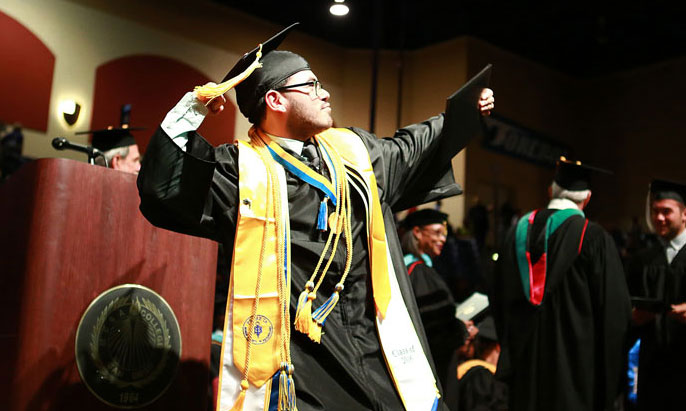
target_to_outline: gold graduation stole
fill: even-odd
[[[316,291],[331,261],[322,256],[313,276],[301,293],[296,311],[295,327],[315,341],[319,341],[326,316],[334,309],[350,264],[352,245],[350,226],[350,196],[348,179],[353,179],[364,189],[367,206],[368,243],[373,292],[381,341],[396,386],[406,406],[436,395],[433,376],[414,332],[411,339],[406,332],[414,330],[396,283],[389,284],[390,277],[395,275],[391,266],[382,212],[374,173],[366,146],[355,133],[346,129],[329,129],[315,137],[333,180],[328,181],[286,153],[261,132],[252,128],[250,143],[239,141],[239,206],[222,356],[223,368],[235,366],[241,377],[225,370],[221,372],[218,404],[229,404],[230,397],[222,401],[222,395],[235,396],[234,392],[240,391],[231,410],[242,410],[248,391],[254,399],[261,395],[267,405],[270,397],[258,389],[266,385],[268,393],[278,384],[278,410],[295,410],[296,404],[290,356],[290,237],[284,168],[295,173],[313,173],[311,177],[322,181],[308,184],[322,184],[326,202],[330,200],[335,210],[328,219],[330,235],[323,254],[330,250],[332,258],[341,234],[348,248],[346,267],[331,297],[321,307],[312,307]],[[405,359],[388,358],[389,342],[400,340],[412,340],[423,371],[419,372],[403,366]],[[426,381],[423,398],[416,400],[411,387],[418,386],[415,380]],[[395,295],[392,316],[384,321],[391,302],[391,294]],[[228,346],[232,347],[231,358],[224,350]],[[354,169],[356,173],[346,171],[346,167]],[[289,162],[299,170],[291,170]]]
[[[250,385],[261,387],[281,369],[280,400],[285,402],[283,409],[296,409],[289,348],[290,337],[289,312],[290,278],[288,217],[283,178],[267,155],[264,148],[239,141],[239,208],[229,294],[232,312],[227,317],[224,335],[233,337],[233,363],[242,375],[240,396],[232,409],[242,409],[245,393]],[[222,351],[222,364],[226,354]],[[233,319],[229,325],[228,318]],[[264,163],[264,167],[256,166]]]

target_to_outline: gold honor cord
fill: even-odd
[[[325,275],[333,260],[341,232],[340,227],[343,218],[336,220],[335,229],[331,229],[323,250],[312,275],[306,283],[305,288],[299,297],[296,310],[295,329],[311,337],[310,332],[310,328],[312,324],[312,317],[311,308],[313,300],[316,298],[316,293]],[[317,276],[322,263],[331,245],[332,237],[333,239],[333,246],[328,260],[321,274],[320,279],[315,286],[314,280]],[[338,201],[336,207],[334,216],[341,215],[342,206],[342,201]],[[337,198],[342,199],[340,195],[341,191],[341,186],[337,183]]]
[[[291,362],[290,353],[290,324],[289,295],[285,269],[286,265],[285,258],[287,244],[285,240],[285,226],[281,223],[283,216],[281,207],[282,203],[278,173],[274,165],[274,161],[266,147],[266,143],[258,135],[255,128],[251,127],[249,131],[251,142],[259,154],[267,170],[268,180],[271,191],[271,197],[274,209],[274,215],[276,227],[276,236],[277,278],[278,296],[281,309],[281,332],[282,338],[280,346],[280,355],[279,396],[278,411],[297,411],[295,389],[293,378],[294,368]],[[261,253],[260,260],[260,272],[264,256]],[[250,350],[251,338],[248,342],[248,353]],[[256,300],[260,298],[256,289]],[[266,242],[263,238],[263,249]],[[246,362],[246,371],[248,367]]]
[[[248,68],[236,76],[224,82],[217,84],[211,82],[201,86],[196,86],[194,89],[196,96],[200,98],[204,98],[210,100],[224,94],[239,84],[252,74],[255,69],[263,67],[259,60],[262,55],[262,44],[260,44],[255,59]]]
[[[351,215],[350,197],[346,177],[346,172],[340,157],[330,148],[323,144],[322,140],[316,139],[322,148],[327,165],[333,172],[337,179],[337,196],[338,200],[335,212],[331,217],[332,221],[331,231],[317,265],[313,273],[299,297],[296,311],[295,328],[306,335],[315,342],[320,343],[323,325],[337,303],[352,262]],[[334,291],[327,301],[313,312],[311,311],[313,300],[326,275],[335,255],[340,237],[343,232],[345,237],[346,247],[346,265],[341,279],[336,285]],[[318,271],[329,249],[333,235],[333,245],[330,251],[328,260],[320,275]]]
[[[316,297],[316,293],[319,288],[333,261],[341,234],[345,232],[351,232],[350,226],[350,208],[345,169],[339,155],[333,154],[334,160],[329,161],[329,156],[324,157],[326,164],[336,177],[336,197],[343,201],[337,201],[335,211],[332,217],[333,225],[314,271],[298,299],[294,324],[295,328],[317,343],[321,342],[321,331],[327,317],[338,302],[340,292],[343,290],[343,282],[346,277],[352,262],[352,242],[350,238],[346,238],[347,253],[346,262],[346,269],[341,281],[337,284],[334,292],[328,300],[312,314],[312,304]],[[264,132],[254,127],[249,132],[252,141],[260,141],[254,146],[265,147],[269,144],[265,139],[271,141],[268,136],[263,136]],[[321,273],[319,271],[328,252],[329,257]],[[328,153],[336,153],[333,149],[322,148]],[[265,164],[273,165],[268,160]]]

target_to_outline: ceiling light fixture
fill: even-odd
[[[334,4],[330,6],[330,12],[332,15],[339,16],[343,16],[348,14],[349,10],[348,6],[344,4],[344,0],[334,0],[335,2]]]

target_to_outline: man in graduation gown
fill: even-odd
[[[650,185],[649,220],[661,242],[641,252],[629,263],[628,280],[632,297],[636,297],[633,320],[637,333],[641,340],[639,355],[637,401],[640,410],[684,410],[683,390],[686,385],[686,254],[683,247],[686,242],[686,188],[683,184],[662,180],[655,180]]]
[[[532,211],[523,216],[509,233],[497,264],[490,301],[502,349],[496,375],[508,383],[510,410],[554,410],[559,411],[606,410],[611,408],[620,391],[620,381],[623,371],[623,344],[630,320],[630,300],[619,256],[612,239],[604,229],[585,218],[583,211],[590,199],[589,180],[592,168],[560,159],[550,192],[552,199],[546,208]]]
[[[441,276],[433,267],[432,259],[440,255],[447,233],[447,214],[433,209],[423,209],[410,213],[403,222],[403,226],[408,230],[402,237],[402,246],[405,253],[404,258],[423,324],[441,385],[446,388],[447,378],[454,378],[454,373],[448,371],[451,360],[457,349],[465,343],[467,335],[467,326],[455,317],[456,305],[449,288]]]
[[[404,266],[392,216],[394,210],[460,193],[449,164],[427,167],[435,154],[449,143],[442,134],[443,114],[397,131],[393,139],[381,139],[361,129],[333,129],[328,94],[301,55],[275,50],[291,26],[244,56],[220,85],[209,84],[185,96],[167,116],[149,144],[138,181],[142,212],[154,225],[222,242],[233,254],[220,380],[218,409],[296,409],[357,410],[442,409],[422,326]],[[251,121],[250,142],[212,147],[195,132],[206,113],[222,111],[223,93],[235,85],[239,110]],[[485,89],[480,100],[474,102],[472,115],[487,114],[493,107],[492,91]]]

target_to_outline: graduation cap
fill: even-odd
[[[74,134],[93,134],[92,141],[92,146],[103,152],[122,147],[126,147],[137,144],[131,131],[142,130],[145,128],[137,127],[129,127],[131,106],[130,104],[126,104],[121,107],[120,126],[117,128],[110,126],[104,129],[77,132]]]
[[[493,317],[489,315],[476,325],[479,330],[477,334],[478,337],[496,342],[498,341],[498,339]]]
[[[478,103],[483,89],[489,87],[492,65],[488,64],[476,75],[469,80],[457,91],[447,98],[443,129],[442,133],[448,138],[441,138],[441,145],[436,152],[438,157],[435,164],[444,164],[452,159],[453,154],[459,152],[473,139],[483,134],[482,116],[478,109]]]
[[[457,306],[455,317],[463,321],[471,320],[477,322],[484,318],[490,311],[488,296],[479,292],[475,292],[463,302]]]
[[[554,178],[554,182],[564,189],[572,191],[581,191],[590,189],[590,180],[592,175],[596,173],[613,174],[610,171],[596,167],[583,164],[579,161],[572,161],[568,160],[564,157],[560,157],[556,165],[556,170]]]
[[[428,209],[422,209],[408,214],[403,222],[403,226],[407,228],[412,228],[416,226],[421,226],[433,224],[445,224],[447,221],[448,215],[444,213],[434,209],[426,208]]]
[[[238,106],[242,114],[251,121],[255,121],[255,110],[265,93],[290,76],[301,71],[310,69],[308,62],[303,57],[288,51],[278,51],[277,48],[292,29],[300,23],[296,22],[281,31],[257,47],[245,54],[241,58],[230,70],[219,85],[211,86],[207,85],[200,87],[196,87],[195,92],[200,96],[213,98],[225,93],[235,87]]]
[[[677,182],[658,179],[656,179],[651,182],[649,191],[651,199],[654,200],[672,199],[686,205],[686,185]]]

